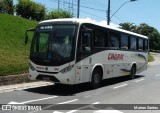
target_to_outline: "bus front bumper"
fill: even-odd
[[[51,74],[43,72],[39,72],[35,70],[34,71],[30,69],[29,70],[29,78],[32,80],[38,80],[51,81],[55,83],[66,84],[72,84],[70,85],[75,84],[75,76],[73,72],[73,71],[68,72],[65,74],[60,73],[60,72],[56,74]]]

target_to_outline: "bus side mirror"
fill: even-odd
[[[30,31],[34,32],[36,30],[32,28],[27,30],[26,29],[25,36],[25,41],[24,39],[25,46],[28,42],[28,34],[26,34]]]
[[[26,35],[25,37],[24,44],[25,42],[25,46],[28,42],[28,35]]]

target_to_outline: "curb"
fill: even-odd
[[[14,75],[0,76],[0,86],[7,85],[11,85],[24,83],[35,82],[35,81],[30,80],[28,77],[28,73],[23,74],[15,75]]]
[[[0,86],[0,93],[6,92],[17,91],[26,89],[40,87],[49,85],[53,85],[55,84],[51,82],[39,81],[37,82],[25,83],[12,85]]]
[[[50,85],[54,85],[54,83],[52,82],[42,81],[38,81],[34,80],[34,81],[29,79],[28,77],[28,73],[24,73],[26,74],[12,75],[4,76],[0,76],[0,93],[7,92],[16,91],[25,89],[32,88],[40,87]]]

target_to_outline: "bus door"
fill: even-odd
[[[76,75],[76,81],[76,82],[81,83],[85,82],[89,82],[91,74],[91,69],[92,59],[91,55],[92,53],[91,44],[92,40],[91,42],[92,33],[91,30],[86,30],[88,31],[84,30],[86,31],[82,31],[79,41],[79,53],[77,54],[77,58],[79,61],[79,62],[76,68],[76,74],[78,73],[78,75]]]

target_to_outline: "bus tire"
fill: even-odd
[[[60,87],[64,84],[57,83],[54,83],[54,86],[59,87]]]
[[[130,76],[131,79],[134,79],[135,78],[136,70],[136,65],[133,65],[131,69]]]
[[[93,89],[95,89],[99,87],[100,87],[102,80],[102,70],[101,70],[98,68],[94,69],[94,70],[92,74],[92,78],[90,83],[90,87]]]

